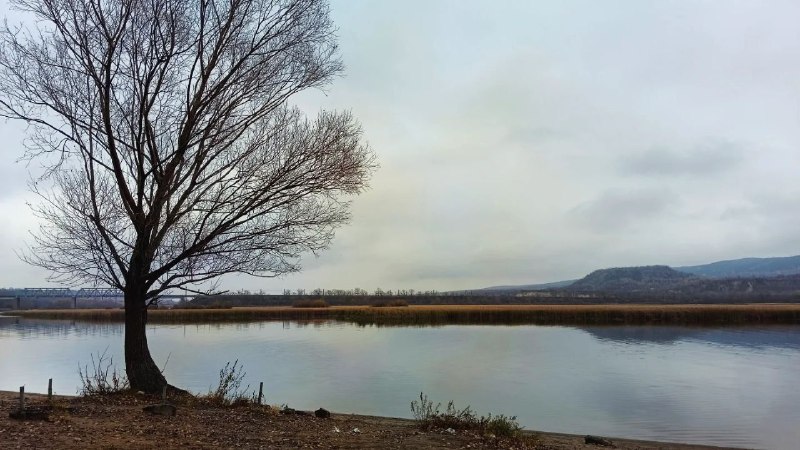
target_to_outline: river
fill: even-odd
[[[206,392],[217,383],[219,369],[236,358],[246,371],[245,383],[256,389],[264,381],[266,402],[304,409],[323,407],[337,412],[404,417],[411,417],[409,405],[423,390],[431,399],[445,403],[453,399],[457,407],[470,405],[476,412],[515,415],[526,429],[741,447],[795,448],[800,439],[800,326],[744,328],[503,326],[378,327],[336,322],[260,322],[243,324],[147,326],[152,355],[172,384],[197,392]],[[47,378],[53,378],[56,394],[75,394],[79,386],[78,366],[92,363],[89,356],[105,352],[122,369],[122,324],[32,320],[0,317],[0,390],[16,390],[23,384],[29,392],[46,392]]]

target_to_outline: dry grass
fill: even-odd
[[[291,305],[295,308],[326,308],[331,306],[323,299],[314,299],[312,300],[303,300],[295,302]]]
[[[432,305],[401,307],[333,306],[327,308],[249,307],[225,309],[192,309],[154,310],[149,313],[150,323],[183,323],[240,322],[270,320],[340,320],[359,324],[396,325],[496,324],[585,325],[635,325],[639,324],[680,325],[800,324],[800,304],[691,305],[608,305]],[[98,321],[121,321],[125,318],[123,310],[26,310],[12,313],[29,318]]]
[[[401,299],[393,300],[374,302],[369,306],[376,307],[408,307],[409,303],[405,300]]]

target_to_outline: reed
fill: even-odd
[[[375,307],[408,307],[409,303],[405,300],[401,299],[395,299],[397,300],[380,301],[372,303],[370,306]]]
[[[160,309],[149,312],[150,323],[180,323],[247,322],[269,320],[337,320],[366,325],[437,325],[460,324],[617,325],[707,325],[800,324],[800,304],[695,305],[613,305],[431,305],[402,307],[334,306],[322,308],[266,307],[247,307],[224,309]],[[13,315],[43,319],[63,319],[89,321],[124,321],[123,310],[34,310],[14,311]]]
[[[313,299],[311,300],[301,300],[293,303],[292,307],[297,308],[326,308],[331,306],[323,299]]]

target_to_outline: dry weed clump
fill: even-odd
[[[88,365],[78,369],[81,385],[79,389],[79,394],[83,396],[87,396],[108,395],[121,393],[126,391],[130,388],[126,376],[116,371],[116,367],[113,363],[113,357],[106,355],[107,349],[102,354],[98,353],[96,360],[94,354],[91,355],[91,369]]]
[[[243,381],[246,375],[242,365],[240,365],[237,358],[232,364],[229,360],[219,372],[218,383],[216,387],[210,389],[206,395],[197,397],[202,403],[224,406],[246,406],[257,403],[257,393],[249,393],[250,385],[242,386]]]
[[[425,394],[421,392],[418,400],[411,401],[411,411],[420,428],[424,430],[438,429],[445,430],[468,430],[477,431],[482,435],[491,439],[528,441],[532,436],[523,436],[523,428],[517,421],[516,416],[496,415],[480,416],[469,406],[462,409],[455,408],[453,401],[448,402],[445,410],[441,411],[441,403],[434,403]]]

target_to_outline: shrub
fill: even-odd
[[[294,302],[292,306],[295,308],[326,308],[330,306],[325,300],[321,299],[315,299],[313,300],[301,300]]]
[[[483,426],[483,431],[487,434],[491,434],[499,438],[517,438],[520,436],[523,429],[518,423],[515,416],[508,417],[504,415],[493,416],[490,414],[486,419],[482,418]]]
[[[534,437],[525,437],[521,434],[523,429],[517,421],[516,416],[492,415],[478,417],[476,413],[468,406],[460,410],[454,406],[453,400],[448,403],[445,411],[441,411],[441,403],[434,404],[422,391],[418,400],[411,401],[411,410],[414,418],[422,429],[427,430],[435,429],[474,430],[478,431],[485,436],[490,436],[496,439],[511,439],[523,446]]]
[[[411,403],[411,410],[415,420],[424,425],[431,420],[431,418],[439,414],[440,403],[435,406],[433,404],[428,398],[428,397],[421,392],[420,395],[420,399],[419,404],[415,399]]]
[[[205,399],[213,403],[224,405],[242,406],[251,403],[255,403],[253,394],[248,395],[249,385],[242,389],[242,383],[246,373],[236,359],[233,363],[227,362],[223,368],[219,370],[219,377],[218,384],[215,389],[210,389]]]
[[[128,390],[129,386],[127,378],[123,375],[119,373],[113,363],[113,357],[106,355],[107,349],[102,353],[98,353],[96,360],[94,354],[91,355],[92,367],[86,366],[82,369],[79,366],[79,377],[81,382],[81,386],[79,390],[80,395],[87,396],[115,394]]]
[[[411,402],[411,410],[414,417],[420,424],[421,427],[426,430],[439,428],[468,429],[478,429],[481,425],[481,421],[469,406],[461,410],[456,408],[453,401],[449,402],[445,411],[441,411],[441,403],[434,404],[425,394],[421,392],[419,402],[415,400]]]

